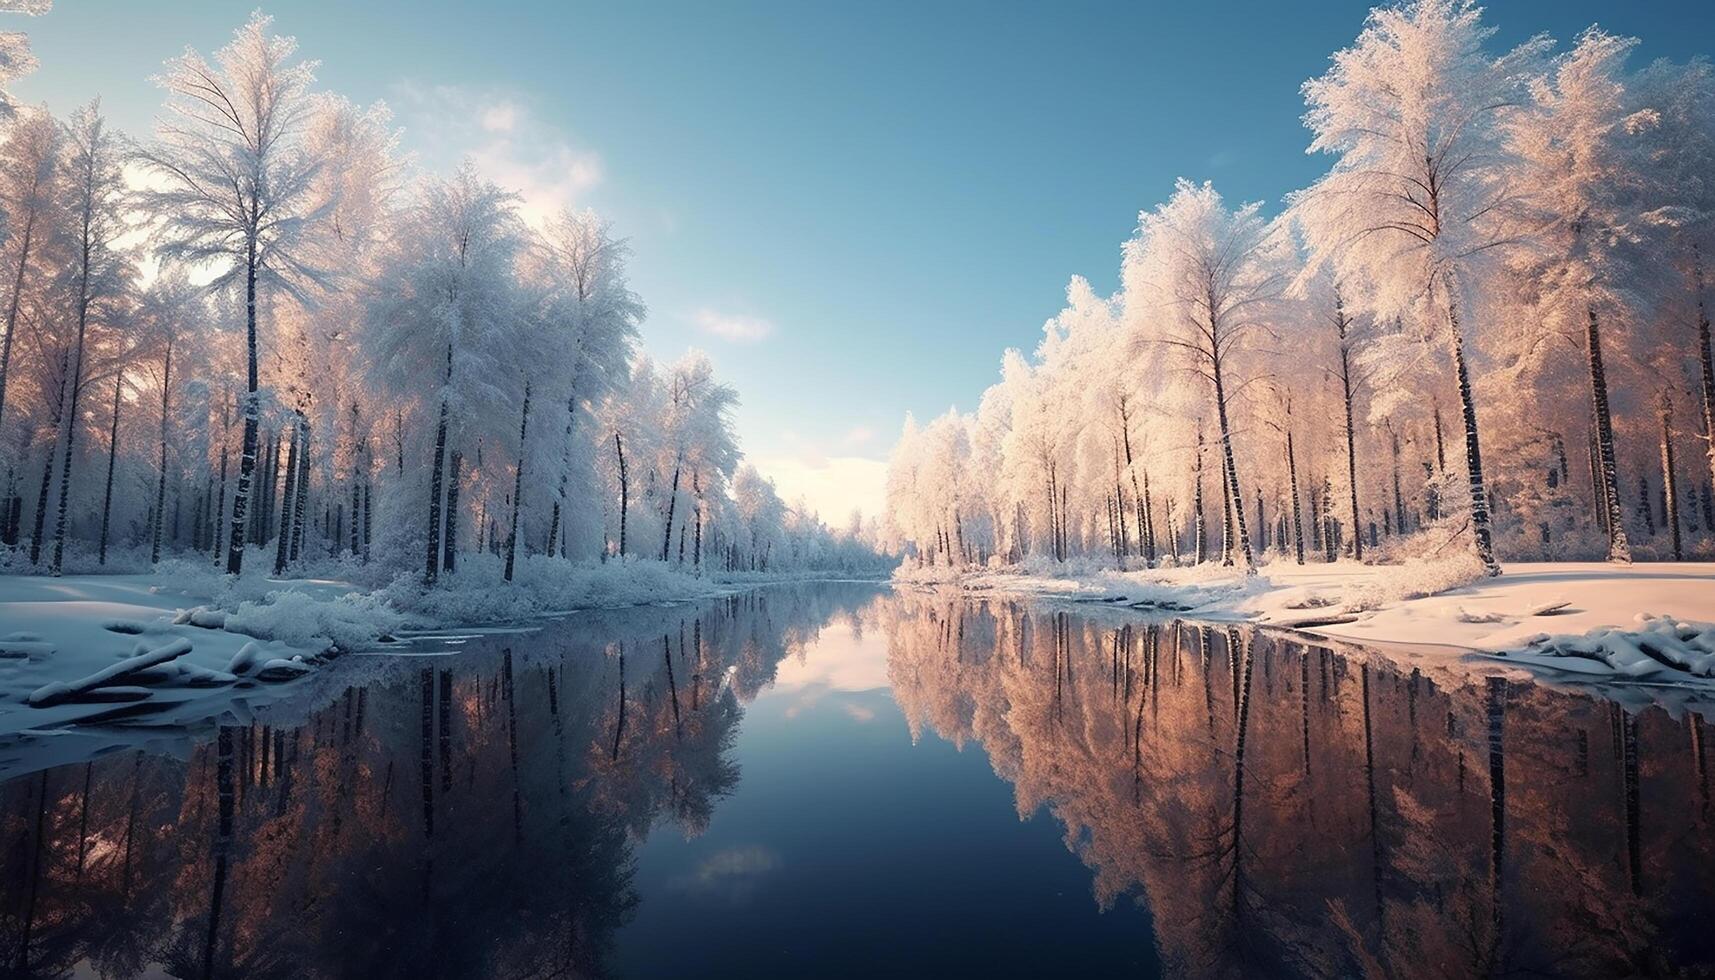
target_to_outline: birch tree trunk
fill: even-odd
[[[1477,415],[1464,350],[1464,341],[1458,313],[1455,284],[1449,272],[1445,277],[1447,292],[1447,311],[1465,432],[1465,450],[1470,492],[1470,514],[1476,553],[1488,576],[1498,576],[1502,571],[1494,555],[1491,513],[1482,466]]]
[[[295,416],[292,423],[290,444],[286,467],[286,483],[283,493],[284,508],[280,515],[279,532],[276,542],[276,554],[274,566],[274,576],[284,576],[290,553],[290,543],[292,524],[292,515],[296,498],[294,482],[298,469],[301,428]]]
[[[1661,399],[1661,459],[1663,475],[1664,511],[1665,524],[1670,536],[1671,557],[1675,561],[1683,561],[1683,555],[1678,484],[1672,440],[1672,408],[1669,396],[1664,392]]]
[[[256,298],[258,252],[253,230],[246,243],[246,303],[247,379],[242,450],[238,478],[234,496],[233,511],[226,572],[235,576],[241,573],[245,541],[245,523],[257,455],[259,431],[258,354]]]
[[[1234,541],[1233,514],[1233,504],[1231,486],[1227,483],[1223,468],[1222,489],[1221,560],[1222,566],[1231,566],[1233,562]]]
[[[1296,565],[1305,565],[1305,545],[1302,524],[1301,505],[1293,435],[1288,414],[1287,446],[1289,469],[1289,487],[1291,498],[1291,520]]]
[[[424,584],[432,585],[437,581],[440,565],[440,539],[444,468],[449,409],[446,394],[443,393],[440,404],[436,436],[433,452],[430,486]],[[445,382],[450,384],[453,365],[453,349],[449,342],[446,358]],[[398,439],[400,468],[402,473],[403,455],[402,433]]]
[[[1233,521],[1236,527],[1238,545],[1245,563],[1247,575],[1256,574],[1256,562],[1242,505],[1243,498],[1238,480],[1231,436],[1222,368],[1217,357],[1213,365],[1213,376],[1224,463],[1225,479],[1230,497]]]
[[[1358,533],[1360,513],[1356,472],[1353,394],[1350,360],[1350,322],[1345,313],[1340,292],[1335,290],[1335,324],[1337,329],[1340,370],[1343,394],[1345,436],[1348,478],[1350,493],[1349,501],[1354,545],[1354,559],[1362,561],[1362,534]]]
[[[1599,320],[1593,304],[1587,304],[1587,354],[1603,493],[1608,502],[1608,516],[1609,544],[1607,561],[1626,565],[1631,562],[1631,554],[1622,519],[1618,513],[1618,481],[1613,429],[1601,346]]]
[[[1197,428],[1196,451],[1194,466],[1195,483],[1194,488],[1194,515],[1193,519],[1194,531],[1195,564],[1200,565],[1206,560],[1206,536],[1203,499],[1203,468],[1204,446],[1200,421]]]

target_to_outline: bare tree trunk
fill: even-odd
[[[1665,524],[1670,535],[1671,555],[1674,561],[1683,561],[1683,554],[1678,485],[1672,441],[1672,407],[1669,395],[1664,391],[1661,400],[1661,458],[1663,474]]]
[[[553,503],[550,523],[548,555],[553,556],[557,547],[562,523],[562,512],[566,505],[569,474],[573,457],[574,435],[577,419],[576,379],[574,370],[574,377],[567,395],[567,418],[564,434],[564,450],[556,495]],[[559,548],[562,555],[565,549]]]
[[[299,412],[298,422],[302,429],[302,443],[296,479],[296,501],[293,510],[292,535],[290,556],[293,561],[297,560],[302,552],[305,527],[309,520],[308,493],[312,432],[307,419]]]
[[[1403,501],[1400,466],[1401,452],[1399,437],[1390,422],[1389,426],[1390,446],[1392,461],[1392,482],[1395,532],[1402,535],[1406,532],[1406,513]]]
[[[352,403],[352,462],[349,549],[354,558],[360,554],[360,532],[359,517],[362,504],[362,485],[368,474],[366,463],[367,442],[360,437],[360,408],[355,398]]]
[[[106,474],[101,528],[98,549],[98,563],[105,566],[109,539],[112,496],[117,450],[117,433],[120,415],[121,394],[123,385],[123,368],[116,371],[115,391],[111,416],[109,456]]]
[[[681,463],[676,459],[669,496],[661,558],[663,562],[667,561],[670,555],[671,538],[675,513],[678,488],[681,472]]]
[[[518,461],[515,470],[510,529],[508,537],[504,579],[509,582],[513,579],[516,558],[521,494],[531,394],[531,384],[527,381],[525,387],[521,417]]]
[[[1494,555],[1492,523],[1487,491],[1482,466],[1477,415],[1465,356],[1463,335],[1459,319],[1453,278],[1449,272],[1446,276],[1448,318],[1452,339],[1453,352],[1465,432],[1466,460],[1470,492],[1471,524],[1477,556],[1488,576],[1498,576],[1502,571]]]
[[[1335,294],[1335,322],[1339,343],[1339,362],[1343,394],[1347,472],[1350,491],[1349,503],[1353,530],[1354,558],[1361,561],[1363,545],[1359,518],[1358,483],[1356,473],[1353,392],[1350,359],[1350,322],[1344,311],[1342,298],[1337,288]]]
[[[1176,521],[1174,499],[1170,495],[1166,501],[1167,535],[1170,556],[1176,566],[1179,562],[1180,558],[1179,546],[1180,532]]]
[[[1594,420],[1592,416],[1587,443],[1587,451],[1593,510],[1597,525],[1605,537],[1611,535],[1610,527],[1611,507],[1602,481],[1600,461],[1595,432]]]
[[[1706,462],[1713,482],[1715,482],[1715,358],[1712,354],[1711,325],[1704,294],[1703,271],[1700,248],[1694,245],[1694,285],[1696,292],[1700,367]]]
[[[1221,530],[1221,562],[1223,566],[1233,565],[1234,540],[1233,515],[1233,504],[1231,487],[1225,479],[1225,475],[1223,470],[1222,489],[1223,502]]]
[[[258,447],[259,425],[257,315],[256,306],[257,264],[257,244],[253,234],[247,243],[246,278],[247,380],[242,451],[238,479],[234,497],[232,521],[226,572],[235,576],[241,573],[245,543],[244,530]]]
[[[1130,533],[1127,523],[1126,509],[1120,470],[1120,459],[1116,446],[1115,461],[1114,506],[1118,527],[1118,543],[1117,554],[1122,571],[1125,564],[1124,559],[1130,552]],[[1141,526],[1139,532],[1141,536]]]
[[[700,575],[700,570],[703,530],[704,504],[699,472],[693,470],[693,491],[696,502],[694,518],[695,524],[693,548],[693,570]]]
[[[31,564],[40,564],[46,513],[50,491],[65,397],[65,373],[68,367],[69,353],[62,350],[60,358],[60,377],[51,418],[51,427],[54,434],[48,445],[43,464],[44,468],[35,511],[31,550]]]
[[[1146,469],[1143,477],[1142,494],[1140,498],[1140,519],[1143,531],[1146,564],[1153,568],[1156,560],[1156,537],[1148,473]]]
[[[1196,454],[1194,464],[1195,485],[1194,490],[1194,519],[1195,564],[1201,565],[1206,559],[1207,555],[1205,522],[1203,500],[1203,468],[1204,446],[1201,422],[1199,420],[1196,439]]]
[[[273,524],[273,511],[280,447],[280,434],[274,434],[264,441],[265,451],[260,462],[261,474],[256,491],[257,500],[249,519],[248,544],[263,544],[270,528]]]
[[[170,337],[165,351],[161,409],[159,459],[159,471],[155,506],[156,516],[151,553],[151,565],[159,563],[161,551],[162,530],[164,523],[164,502],[167,472],[169,408],[172,355],[172,341]]]
[[[616,430],[614,436],[619,472],[620,488],[618,557],[623,560],[626,553],[627,516],[629,491],[626,465],[621,434]]]
[[[1243,498],[1237,474],[1227,410],[1227,402],[1222,368],[1218,356],[1213,362],[1213,375],[1224,463],[1225,479],[1228,489],[1233,522],[1236,526],[1237,542],[1245,563],[1247,576],[1256,572],[1256,562],[1242,505]]]
[[[443,392],[440,404],[430,483],[430,498],[424,582],[431,585],[437,581],[441,562],[440,543],[443,491],[443,472],[446,448],[449,410],[446,396]],[[453,348],[449,342],[446,358],[445,382],[450,384],[453,366]],[[403,465],[403,439],[400,433],[396,438],[399,449],[398,465],[401,472]]]
[[[286,484],[283,493],[284,507],[280,515],[279,532],[276,544],[276,554],[273,574],[278,577],[284,575],[290,555],[290,541],[296,497],[294,481],[298,472],[298,461],[302,428],[298,418],[293,416],[290,445],[286,467]]]
[[[447,477],[445,511],[445,529],[443,537],[442,570],[449,574],[456,571],[463,456],[459,450],[453,450],[450,454]],[[481,448],[479,443],[478,452],[480,462]]]
[[[64,443],[56,519],[54,552],[51,563],[51,572],[56,577],[61,574],[68,515],[70,472],[74,458],[76,438],[79,427],[78,408],[83,380],[83,367],[87,336],[90,264],[92,259],[88,215],[84,219],[82,258],[77,307],[77,335],[69,396],[70,406],[66,414],[66,433]],[[170,338],[167,358],[170,366]]]
[[[1321,497],[1322,538],[1325,562],[1335,563],[1339,556],[1339,551],[1332,497],[1333,493],[1331,478],[1325,476]]]
[[[1302,523],[1300,496],[1293,435],[1289,411],[1288,415],[1287,446],[1289,469],[1289,488],[1291,496],[1291,517],[1295,559],[1296,563],[1302,566],[1305,562],[1305,546]]]
[[[1628,565],[1631,560],[1630,548],[1618,510],[1618,481],[1612,419],[1609,407],[1608,389],[1603,362],[1598,317],[1593,304],[1587,304],[1587,328],[1588,360],[1601,477],[1604,494],[1609,503],[1608,525],[1609,535],[1608,561]]]

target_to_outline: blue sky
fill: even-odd
[[[737,420],[745,448],[790,498],[801,493],[836,523],[853,504],[879,508],[880,465],[907,410],[924,416],[971,405],[995,376],[1003,347],[1032,347],[1074,273],[1106,292],[1116,285],[1119,244],[1178,176],[1214,180],[1230,200],[1274,200],[1315,178],[1326,161],[1306,156],[1298,87],[1358,32],[1369,2],[1023,3],[483,3],[370,1],[363,4],[281,1],[264,7],[321,67],[321,84],[360,102],[388,101],[422,165],[442,170],[469,153],[544,209],[568,201],[601,209],[634,244],[633,282],[651,308],[645,347],[665,358],[694,345],[707,350],[744,399]],[[14,90],[61,112],[97,94],[121,128],[146,134],[160,101],[146,78],[186,45],[215,49],[248,14],[248,3],[59,0],[50,15],[3,24],[29,32],[43,67]],[[1715,53],[1715,3],[1495,0],[1487,13],[1506,44],[1543,30],[1565,41],[1592,22],[1644,39],[1639,58]]]

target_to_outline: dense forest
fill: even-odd
[[[258,13],[210,58],[187,49],[155,79],[166,100],[154,133],[134,139],[113,129],[96,100],[63,118],[7,98],[0,162],[0,318],[0,564],[17,571],[126,570],[199,553],[226,572],[336,573],[377,584],[411,572],[431,584],[469,561],[498,566],[509,581],[520,561],[647,559],[697,573],[846,568],[876,560],[850,527],[835,533],[742,460],[730,417],[738,396],[700,352],[660,364],[638,348],[645,306],[627,283],[628,243],[593,211],[564,211],[535,226],[524,221],[520,198],[467,163],[448,176],[414,167],[384,105],[359,105],[317,88],[314,67]],[[23,34],[5,36],[8,78],[33,67]],[[46,2],[7,6],[41,14]]]
[[[1270,216],[1262,203],[1230,204],[1211,184],[1181,180],[1164,203],[1144,211],[1121,253],[1118,291],[1108,297],[1077,277],[1033,356],[1012,349],[974,411],[906,424],[887,479],[889,536],[922,563],[951,566],[1087,558],[1111,564],[1261,563],[1467,555],[1492,575],[1501,559],[1674,559],[1715,556],[1715,503],[1711,494],[1715,395],[1705,270],[1715,243],[1715,77],[1708,62],[1628,64],[1637,41],[1590,27],[1567,48],[1541,36],[1500,52],[1478,8],[1460,0],[1422,0],[1373,10],[1356,41],[1303,87],[1310,152],[1332,158],[1328,172]]]

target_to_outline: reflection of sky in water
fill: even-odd
[[[784,700],[783,717],[796,718],[812,707],[824,704],[833,706],[855,721],[866,722],[875,720],[876,712],[851,696],[888,687],[886,638],[878,634],[864,634],[849,621],[835,621],[823,628],[813,643],[790,655],[779,665],[774,685],[758,699],[758,703]]]
[[[1147,974],[1157,968],[1146,915],[1128,900],[1104,915],[1092,903],[1088,871],[1065,846],[1060,827],[1043,813],[1020,822],[1008,784],[996,778],[982,751],[959,751],[931,734],[914,746],[904,718],[889,692],[887,633],[838,619],[778,666],[776,682],[747,707],[734,752],[742,773],[735,794],[718,804],[706,833],[688,841],[675,827],[658,827],[639,851],[636,884],[641,899],[636,920],[620,933],[616,965],[624,975],[934,975],[1073,975],[1081,972]]]

